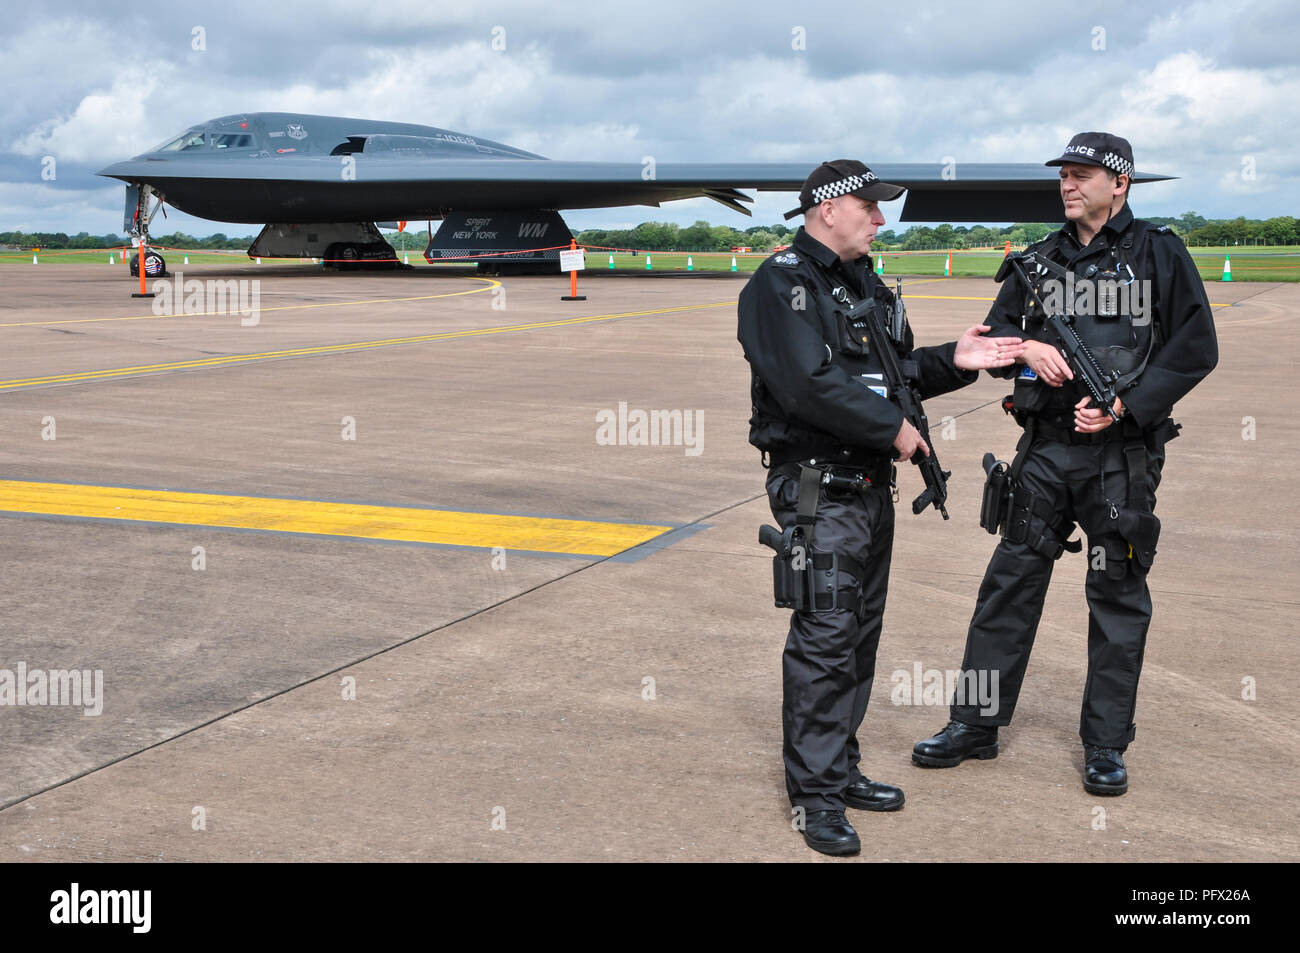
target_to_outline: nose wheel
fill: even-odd
[[[161,253],[150,248],[145,255],[145,274],[147,278],[157,278],[167,274],[165,260]],[[139,277],[139,252],[132,254],[130,260],[130,276]]]

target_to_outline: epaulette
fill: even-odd
[[[1172,232],[1171,225],[1166,224],[1149,230],[1157,234],[1168,233]]]
[[[787,250],[773,256],[771,259],[775,264],[791,267],[795,266],[800,263],[796,254],[792,251]]]

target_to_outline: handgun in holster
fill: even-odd
[[[838,558],[836,554],[817,551],[811,548],[802,525],[795,523],[782,532],[770,525],[760,526],[759,542],[776,552],[773,561],[774,601],[777,608],[791,608],[796,611],[818,611],[836,608],[836,588],[838,577]]]
[[[998,535],[1009,518],[1015,492],[1015,483],[1008,463],[996,459],[993,453],[986,453],[983,458],[983,467],[986,473],[986,481],[982,496],[979,525],[992,535]]]

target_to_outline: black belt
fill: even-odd
[[[799,460],[790,460],[783,464],[773,464],[772,469],[776,469],[780,466],[807,467],[830,475],[834,479],[829,481],[820,481],[835,489],[844,489],[853,481],[862,480],[875,487],[888,489],[893,483],[893,460],[882,455],[845,462],[838,460],[829,463],[826,458],[818,457]]]
[[[1035,438],[1043,438],[1073,445],[1093,445],[1106,443],[1122,437],[1120,429],[1113,426],[1103,431],[1092,433],[1084,433],[1069,429],[1060,428],[1044,422],[1040,419],[1035,419],[1033,426],[1033,433]]]
[[[892,464],[892,457],[887,453],[876,453],[859,448],[811,447],[805,446],[770,452],[769,457],[769,467],[773,469],[791,463],[809,463],[815,460],[815,466],[832,466],[865,469],[871,469]]]

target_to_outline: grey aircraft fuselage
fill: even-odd
[[[779,163],[604,162],[553,160],[497,142],[426,125],[285,113],[262,112],[228,116],[204,122],[153,150],[109,166],[97,174],[149,187],[169,205],[200,218],[235,223],[365,222],[440,219],[455,210],[555,210],[659,204],[668,201],[706,196],[746,215],[752,198],[737,189],[796,192],[817,162]],[[909,187],[901,221],[1061,221],[1062,213],[1057,170],[1035,164],[872,163],[879,179]],[[1135,183],[1169,178],[1138,172]]]

